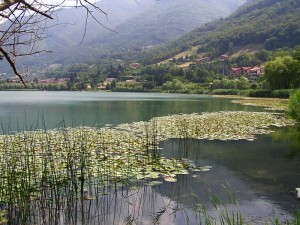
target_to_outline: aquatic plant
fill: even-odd
[[[266,98],[244,98],[240,99],[232,100],[233,104],[234,103],[245,105],[256,106],[260,106],[264,107],[269,110],[278,110],[287,111],[288,109],[288,100],[286,99],[267,98]]]
[[[269,128],[273,126],[281,127],[285,126],[294,125],[295,121],[285,118],[279,114],[263,112],[224,112],[196,114],[189,114],[173,115],[155,118],[147,122],[137,122],[129,124],[125,124],[115,127],[116,130],[126,131],[133,134],[135,136],[141,137],[145,136],[145,132],[144,127],[153,125],[153,120],[155,120],[155,129],[150,129],[150,137],[155,136],[158,142],[173,138],[188,138],[214,140],[238,140],[243,139],[251,141],[255,140],[255,135],[268,134],[272,132]]]

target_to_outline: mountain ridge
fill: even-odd
[[[82,44],[85,28],[84,16],[83,12],[72,9],[61,10],[56,16],[64,26],[57,26],[49,30],[49,39],[39,44],[46,49],[52,50],[52,54],[41,54],[37,56],[28,57],[20,63],[25,68],[35,65],[41,67],[51,64],[68,64],[87,63],[94,64],[104,61],[108,62],[117,59],[132,59],[134,55],[155,46],[164,44],[169,41],[174,40],[180,36],[201,25],[219,17],[228,15],[241,5],[246,0],[212,0],[208,1],[200,0],[171,0],[160,1],[152,0],[139,0],[138,3],[134,0],[118,1],[101,0],[97,5],[107,11],[109,20],[107,22],[105,15],[101,16],[104,25],[117,32],[117,34],[110,31],[102,27],[94,21],[87,25],[87,33]],[[78,21],[70,20],[75,15],[76,18],[80,18]],[[67,24],[75,24],[71,26],[67,26]]]
[[[198,52],[213,57],[230,52],[228,47],[235,48],[239,48],[246,45],[253,44],[261,44],[265,49],[270,50],[282,47],[292,47],[300,44],[300,25],[298,22],[300,19],[300,1],[290,0],[285,1],[275,0],[259,0],[255,1],[249,1],[236,12],[227,18],[212,22],[198,28],[160,49],[148,53],[142,57],[146,63],[157,62],[164,60],[184,51],[188,48],[198,46]]]

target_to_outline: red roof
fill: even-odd
[[[250,67],[242,67],[243,70],[246,71],[252,68]]]

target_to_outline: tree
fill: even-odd
[[[113,80],[112,81],[110,87],[111,90],[115,89],[117,85],[117,83],[115,79]]]
[[[282,89],[295,88],[299,87],[300,83],[300,79],[299,62],[291,57],[292,56],[285,56],[281,57],[277,57],[273,60],[266,63],[264,68],[265,72],[265,76],[268,82],[269,82],[272,89]]]
[[[28,69],[24,72],[19,72],[17,65],[17,58],[27,56],[49,51],[49,49],[44,49],[39,47],[38,42],[47,37],[47,29],[49,26],[49,20],[53,19],[56,11],[57,11],[64,7],[69,7],[84,8],[86,11],[86,18],[84,18],[87,24],[87,21],[90,16],[102,26],[101,22],[97,20],[97,13],[106,14],[106,13],[93,3],[88,0],[72,0],[67,2],[71,5],[66,5],[67,1],[66,0],[62,0],[58,3],[45,3],[48,1],[38,0],[0,0],[0,60],[4,60],[7,61],[16,76],[25,84],[23,78],[28,73]]]

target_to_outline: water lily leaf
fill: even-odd
[[[159,178],[159,175],[161,175],[157,172],[150,172],[143,177],[148,178],[155,179]]]
[[[177,179],[173,177],[167,176],[165,176],[164,179],[166,182],[177,182]]]
[[[152,181],[145,184],[148,186],[156,186],[161,184],[164,182],[158,181]]]

